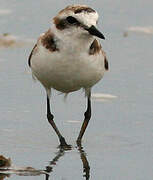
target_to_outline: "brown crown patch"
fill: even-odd
[[[59,49],[57,47],[54,35],[53,34],[49,29],[41,38],[41,42],[43,46],[47,49],[52,52],[55,51],[59,51]]]
[[[101,46],[96,39],[95,39],[90,46],[89,51],[89,55],[94,55],[100,52],[101,50]]]
[[[73,11],[75,14],[83,12],[83,11],[89,13],[95,12],[96,11],[91,8],[87,6],[83,5],[70,5],[72,6],[68,6],[64,9],[59,12],[59,14],[61,14],[65,12],[66,11]]]
[[[73,12],[76,14],[83,12],[92,13],[96,11],[91,8],[87,7],[81,7],[77,9]]]

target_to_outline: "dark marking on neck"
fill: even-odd
[[[106,57],[106,55],[104,61],[105,70],[109,71],[107,70],[109,70],[109,66],[108,61]]]
[[[107,59],[106,54],[102,49],[101,51],[104,57],[104,64],[105,70],[107,70],[108,72],[109,68],[109,64]]]
[[[59,49],[57,47],[54,35],[53,34],[49,29],[42,37],[41,40],[43,46],[47,49],[52,52],[55,51],[59,51]]]
[[[96,39],[95,39],[90,46],[89,51],[89,55],[94,55],[100,52],[101,50],[101,46]]]

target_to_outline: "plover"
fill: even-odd
[[[62,10],[53,18],[52,25],[49,30],[42,34],[38,39],[36,44],[32,50],[28,60],[29,65],[32,71],[32,75],[38,79],[44,87],[46,91],[47,99],[47,118],[50,124],[53,128],[58,136],[61,146],[68,146],[64,138],[59,131],[53,119],[54,117],[51,112],[50,107],[50,97],[52,88],[58,91],[67,94],[79,90],[83,88],[85,90],[85,94],[87,98],[87,109],[84,115],[85,117],[78,137],[76,142],[81,142],[83,136],[89,121],[91,117],[91,88],[99,81],[100,81],[104,74],[104,72],[108,70],[108,62],[105,53],[102,49],[101,45],[97,38],[105,39],[104,35],[97,29],[98,13],[93,9],[85,5],[70,5]]]

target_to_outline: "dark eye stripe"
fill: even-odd
[[[73,25],[76,26],[81,26],[81,24],[78,20],[77,22],[77,19],[71,16],[67,16],[69,17],[63,19],[55,18],[54,19],[54,24],[55,24],[57,29],[62,30],[66,29],[67,28],[68,28]]]
[[[79,22],[76,20],[77,19],[71,16],[69,16],[65,19],[69,22],[68,23],[72,24],[77,23]]]
[[[57,29],[63,30],[64,29],[67,27],[67,23],[65,19],[63,20],[56,20],[56,25]]]

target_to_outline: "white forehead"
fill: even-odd
[[[96,12],[89,12],[91,13],[82,12],[82,13],[76,14],[73,16],[77,18],[76,19],[80,20],[78,21],[81,22],[83,24],[88,26],[89,27],[92,25],[96,26],[96,25],[98,18],[98,13]]]
[[[65,10],[60,13],[56,16],[58,16],[58,18],[63,19],[69,16],[73,16],[74,17],[80,22],[83,24],[88,26],[89,28],[92,24],[93,25],[95,26],[97,22],[98,18],[99,17],[97,12],[96,11],[92,12],[89,12],[83,11],[79,13],[75,13],[74,11],[65,9]]]

